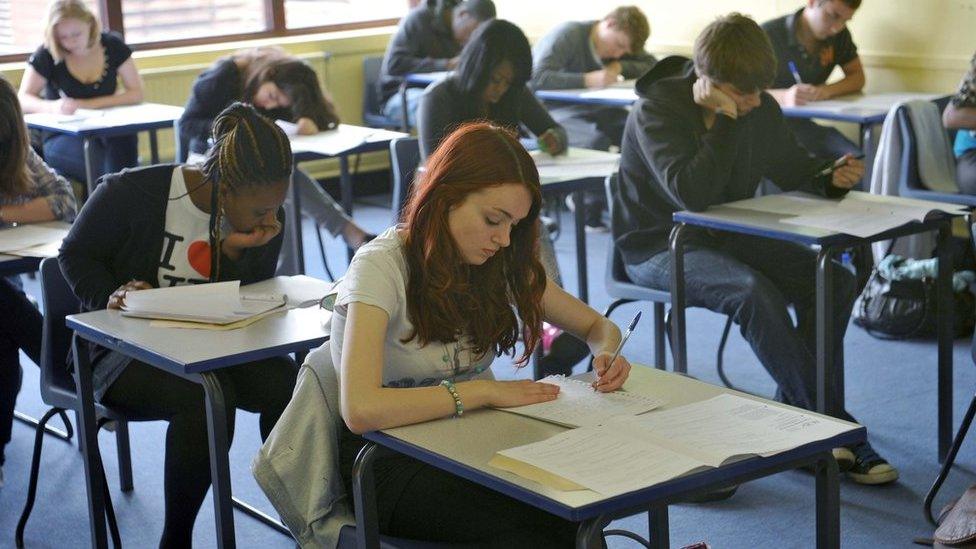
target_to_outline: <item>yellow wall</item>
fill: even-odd
[[[850,26],[866,67],[868,92],[877,92],[901,90],[950,93],[955,89],[976,47],[976,0],[865,0]],[[362,82],[361,63],[365,55],[382,55],[392,31],[391,27],[318,35],[136,53],[136,63],[145,79],[147,100],[180,105],[185,102],[193,76],[218,58],[242,47],[275,43],[313,63],[333,97],[344,120],[353,123],[361,121]],[[797,8],[802,3],[788,0],[644,0],[635,2],[648,16],[653,30],[647,50],[659,55],[671,53],[689,54],[696,34],[717,15],[738,10],[762,21]],[[616,3],[543,0],[495,0],[500,16],[515,22],[524,29],[531,40],[535,40],[560,21],[601,18]],[[361,170],[382,169],[386,164],[386,154],[364,155]],[[317,162],[308,166],[318,178],[334,174],[338,170],[334,162]],[[12,64],[0,67],[0,72],[16,84],[20,81],[22,64]],[[160,141],[164,158],[172,155],[170,131]],[[324,52],[331,52],[331,59],[324,61]]]

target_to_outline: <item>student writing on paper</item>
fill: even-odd
[[[143,83],[131,55],[131,50],[118,34],[100,31],[98,19],[83,0],[54,0],[48,6],[44,42],[29,58],[21,82],[19,96],[25,113],[46,112],[60,114],[73,114],[78,108],[95,109],[140,103],[143,99]],[[45,133],[43,150],[45,161],[63,175],[81,181],[86,181],[83,138],[61,134]],[[138,164],[138,140],[136,135],[91,139],[95,178]],[[119,78],[122,82],[123,92],[116,89]]]
[[[515,352],[520,334],[525,346],[518,363],[524,364],[541,336],[541,322],[546,319],[586,340],[593,354],[600,392],[616,391],[627,379],[631,366],[622,356],[608,364],[621,336],[618,327],[547,279],[537,256],[537,219],[542,202],[538,175],[531,158],[507,130],[483,123],[464,125],[445,139],[414,188],[401,226],[392,227],[358,252],[339,286],[332,326],[331,359],[338,368],[341,412],[345,425],[339,440],[339,466],[348,488],[353,460],[364,442],[359,433],[453,416],[464,426],[463,413],[486,406],[506,407],[555,400],[558,390],[554,385],[529,381],[494,381],[489,368],[495,356]],[[484,546],[567,547],[574,542],[576,525],[402,455],[378,458],[375,467],[381,532],[412,539],[475,543]]]
[[[793,139],[777,103],[763,90],[774,78],[775,58],[768,38],[751,18],[733,13],[713,21],[695,40],[693,61],[680,57],[665,58],[636,83],[639,99],[627,120],[620,162],[620,192],[614,198],[617,215],[613,221],[613,237],[622,254],[628,276],[637,284],[669,291],[672,267],[668,244],[674,211],[687,210],[699,211],[721,203],[753,197],[761,180],[766,177],[785,190],[803,190],[833,197],[843,196],[863,175],[863,163],[849,156],[830,174],[821,171],[827,160],[814,158]],[[803,245],[735,233],[701,230],[689,237],[684,257],[684,276],[688,304],[731,316],[778,387],[778,400],[809,410],[815,409],[815,278],[816,252]],[[896,480],[898,472],[866,444],[835,450],[835,455],[856,482],[875,484]],[[854,276],[838,264],[832,281],[834,341],[837,365],[843,363],[843,341],[854,299]],[[799,321],[795,326],[789,311],[791,304]],[[840,419],[854,421],[846,411]]]
[[[43,163],[30,146],[29,138],[15,90],[6,79],[0,77],[0,230],[12,223],[28,223],[58,220],[72,222],[76,213],[76,201],[70,184]],[[3,483],[4,445],[10,441],[14,408],[21,381],[19,354],[21,350],[38,365],[42,335],[42,318],[36,307],[27,298],[18,277],[0,278],[0,487]]]
[[[800,106],[812,101],[825,100],[861,91],[865,84],[864,70],[847,24],[861,4],[861,0],[806,0],[806,5],[793,13],[765,22],[762,26],[772,43],[777,62],[775,76],[769,92],[781,106]],[[806,118],[789,118],[786,123],[801,144],[817,156],[832,157],[860,153],[858,147],[834,128],[820,125]],[[837,82],[825,84],[836,66],[840,66],[845,76]]]
[[[532,71],[531,49],[523,32],[511,22],[495,19],[481,25],[475,32],[461,54],[458,68],[452,76],[429,87],[422,97],[418,111],[418,134],[422,159],[430,156],[447,134],[462,123],[477,120],[487,120],[516,130],[523,125],[537,136],[542,149],[554,155],[563,153],[567,146],[566,130],[553,120],[544,107],[527,87]],[[540,257],[550,278],[561,284],[561,278],[552,242],[545,231],[540,231]],[[564,338],[559,348],[566,349],[566,360],[552,365],[552,371],[569,369],[581,359],[582,346],[579,342]]]
[[[334,128],[340,123],[334,106],[319,84],[318,76],[308,64],[276,47],[264,47],[244,50],[220,59],[196,78],[179,124],[182,150],[191,153],[201,154],[206,152],[212,124],[220,112],[235,101],[250,103],[262,114],[273,120],[283,120],[296,123],[299,134],[311,134]],[[312,218],[334,236],[341,235],[349,247],[356,249],[372,236],[357,225],[327,193],[305,172],[298,170],[295,174],[295,181],[299,188],[303,214]],[[291,246],[284,245],[284,254],[291,254]]]
[[[276,267],[284,218],[283,204],[293,163],[289,142],[281,129],[250,106],[236,103],[224,110],[214,122],[214,144],[201,166],[158,165],[110,175],[94,192],[63,243],[59,258],[62,272],[86,311],[122,307],[127,293],[151,287],[179,285],[202,281],[240,280],[243,285],[272,277]],[[140,418],[168,421],[165,464],[165,520],[159,547],[190,548],[194,521],[211,483],[203,387],[115,352],[92,345],[90,350],[96,399]],[[259,413],[261,437],[267,437],[291,396],[296,374],[293,362],[287,357],[274,357],[221,370],[220,375],[229,412],[227,417],[232,439],[235,407]]]
[[[955,138],[954,151],[956,158],[956,177],[958,186],[961,192],[968,194],[976,194],[976,53],[970,61],[970,67],[959,86],[957,93],[953,96],[943,112],[943,121],[946,128],[957,130]]]
[[[403,115],[403,101],[398,92],[404,77],[412,73],[424,73],[453,70],[458,66],[460,51],[478,25],[496,16],[495,4],[490,0],[424,0],[404,17],[388,46],[382,62],[379,83],[384,115],[399,121]],[[417,125],[415,115],[423,88],[406,88],[408,123],[411,128]]]
[[[562,89],[601,88],[615,84],[620,79],[633,79],[639,77],[652,67],[656,58],[644,51],[644,45],[650,34],[650,27],[644,13],[636,6],[619,6],[598,21],[566,22],[546,34],[533,48],[533,71],[531,85],[533,89]],[[619,147],[628,110],[622,107],[572,104],[554,101],[545,103],[553,119],[566,128],[570,146],[599,150],[609,150],[611,146]],[[586,193],[586,226],[595,229],[608,230],[602,218],[606,205],[603,190]]]

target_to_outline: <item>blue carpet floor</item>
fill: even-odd
[[[852,326],[847,338],[847,409],[866,426],[877,450],[901,470],[899,483],[882,487],[864,487],[842,480],[842,545],[847,548],[910,547],[913,537],[932,534],[921,512],[921,501],[939,469],[936,457],[935,342],[888,342],[874,339]],[[715,548],[814,548],[814,477],[803,472],[789,472],[746,484],[728,501],[703,505],[677,505],[670,508],[672,546],[677,547],[705,539]],[[81,459],[76,446],[46,436],[38,499],[25,536],[28,548],[80,548],[89,546],[88,521]],[[162,478],[164,422],[131,424],[135,491],[125,495],[119,490],[114,441],[110,433],[102,433],[100,443],[125,546],[155,547],[162,527]],[[0,547],[12,547],[14,528],[25,498],[34,429],[15,422],[12,442],[6,447],[6,485],[0,489]],[[248,465],[260,443],[255,415],[240,411],[231,458],[234,494],[271,512],[271,508],[250,475]],[[725,318],[699,309],[688,312],[690,374],[709,382],[718,383],[713,360]],[[727,371],[735,383],[758,394],[772,395],[774,386],[738,333],[732,335],[726,354]],[[957,425],[976,388],[976,375],[969,353],[969,340],[958,340],[955,347],[955,420]],[[292,540],[237,512],[234,516],[239,547],[294,548]],[[976,438],[965,445],[935,509],[976,481]],[[588,239],[591,304],[601,310],[609,301],[602,287],[606,234],[589,234]],[[576,292],[575,254],[569,215],[563,215],[564,230],[556,245],[568,290]],[[37,370],[25,359],[25,377],[17,408],[37,417],[46,411],[37,393]],[[628,345],[627,354],[632,362],[649,364],[652,359],[651,322],[643,322]],[[215,547],[212,506],[209,496],[196,524],[194,539],[196,547]],[[389,221],[389,209],[359,204],[354,217],[369,230],[381,231]],[[323,271],[310,225],[306,225],[306,258],[308,274],[322,277]],[[332,272],[345,270],[345,251],[337,240],[326,242]],[[646,518],[639,516],[618,521],[613,524],[647,536]],[[503,359],[493,366],[498,378],[526,377]],[[624,324],[643,304],[622,306],[614,319]],[[610,547],[638,547],[633,541],[611,538]],[[36,282],[28,280],[27,290],[39,296]]]

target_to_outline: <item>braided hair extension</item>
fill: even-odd
[[[212,128],[214,144],[209,150],[201,169],[205,180],[211,183],[209,240],[211,248],[211,282],[220,281],[221,236],[220,232],[224,213],[224,194],[248,187],[270,186],[286,180],[290,177],[293,167],[293,160],[289,141],[283,131],[271,120],[263,116],[250,105],[236,102],[223,110],[214,121]]]

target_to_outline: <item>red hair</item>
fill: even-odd
[[[456,341],[460,332],[472,339],[477,357],[490,351],[497,355],[514,353],[521,319],[525,350],[517,362],[524,365],[541,336],[542,310],[541,302],[546,283],[545,272],[538,258],[538,217],[542,201],[538,172],[532,159],[510,131],[487,123],[467,123],[447,136],[428,160],[426,171],[419,175],[403,214],[406,235],[405,250],[409,273],[407,288],[407,308],[415,330],[405,341],[417,338],[420,344]],[[464,202],[468,195],[488,187],[511,183],[521,183],[529,192],[532,202],[528,215],[512,229],[509,245],[480,266],[465,263],[449,231],[448,219],[450,210]]]

